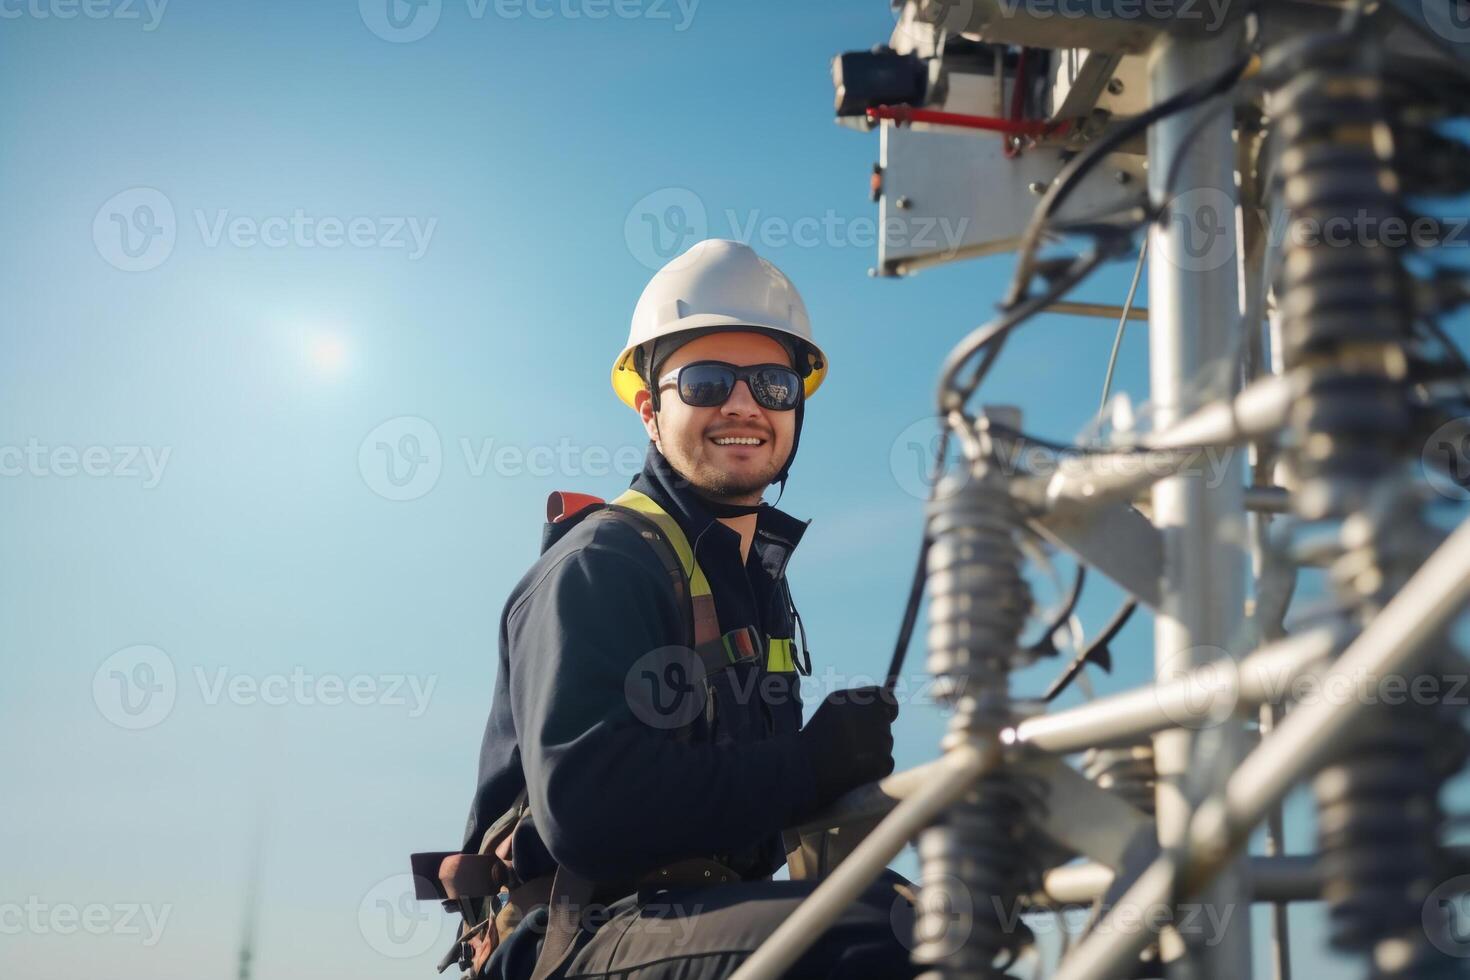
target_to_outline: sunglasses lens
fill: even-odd
[[[794,409],[800,400],[802,392],[801,380],[794,370],[772,366],[758,369],[751,377],[752,391],[757,402],[767,409],[784,411]]]
[[[730,396],[735,380],[734,373],[727,368],[711,364],[693,364],[685,367],[679,374],[679,391],[681,399],[687,404],[694,407],[712,407],[722,405]]]

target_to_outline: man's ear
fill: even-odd
[[[653,407],[651,393],[645,388],[635,393],[634,406],[639,414],[649,438],[657,444],[659,439],[659,434],[657,424],[657,417]]]

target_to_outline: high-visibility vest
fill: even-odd
[[[543,552],[573,524],[599,513],[632,515],[652,525],[658,534],[650,534],[648,527],[639,528],[668,571],[676,599],[692,624],[692,646],[708,673],[740,663],[753,662],[763,653],[768,672],[795,672],[794,637],[764,637],[751,625],[722,632],[711,587],[680,524],[651,497],[631,488],[608,503],[590,495],[555,492],[548,498],[548,534],[543,540]]]

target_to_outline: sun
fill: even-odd
[[[307,347],[307,357],[312,366],[321,374],[332,376],[340,374],[345,367],[348,353],[346,344],[339,336],[323,334],[310,338]]]

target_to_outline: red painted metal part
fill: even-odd
[[[867,109],[866,114],[868,121],[890,120],[900,124],[919,122],[984,130],[1014,135],[1038,137],[1065,130],[1068,123],[1051,124],[1040,120],[1014,120],[988,116],[982,116],[914,108],[906,106],[878,106]]]

